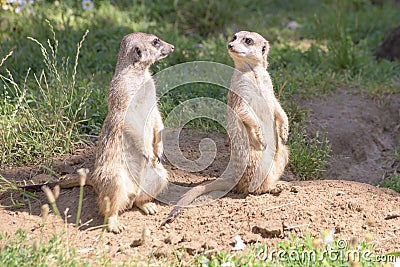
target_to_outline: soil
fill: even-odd
[[[25,229],[32,237],[45,239],[65,228],[70,242],[82,257],[92,257],[105,251],[116,260],[124,260],[134,255],[145,259],[149,254],[158,257],[171,255],[184,246],[183,255],[194,255],[203,251],[217,249],[231,252],[235,236],[240,236],[247,246],[259,242],[275,247],[277,243],[288,238],[289,232],[300,237],[308,233],[319,238],[324,231],[335,230],[334,237],[350,240],[355,238],[360,241],[368,240],[375,245],[376,253],[400,251],[400,194],[392,190],[375,186],[383,177],[400,170],[392,152],[394,148],[400,147],[400,95],[394,95],[375,100],[361,94],[351,94],[339,90],[335,94],[301,102],[301,106],[310,109],[309,134],[313,135],[318,131],[327,131],[333,154],[323,180],[311,181],[290,181],[292,188],[277,195],[265,194],[260,196],[229,194],[208,204],[185,209],[175,221],[165,227],[159,227],[173,207],[159,202],[157,215],[145,215],[135,208],[120,214],[120,220],[127,226],[123,233],[117,235],[100,230],[103,219],[98,213],[94,192],[91,187],[85,187],[81,221],[86,223],[78,230],[71,225],[75,222],[80,188],[62,189],[57,201],[58,209],[62,212],[68,209],[67,226],[51,215],[43,227],[40,207],[48,201],[43,193],[37,192],[37,200],[30,199],[30,205],[18,208],[11,204],[10,194],[0,195],[0,205],[13,207],[0,209],[0,231],[12,234],[19,228]],[[180,138],[181,150],[188,159],[195,160],[199,157],[198,144],[205,137],[215,140],[217,151],[216,160],[204,170],[193,173],[180,170],[166,162],[171,181],[190,186],[218,177],[225,168],[229,158],[229,149],[225,136],[217,133],[200,133],[184,129]],[[93,149],[80,150],[70,156],[54,160],[53,169],[59,175],[75,172],[77,168],[93,166]],[[1,174],[9,180],[42,182],[53,178],[38,166],[2,169]],[[13,200],[24,201],[19,195],[13,195]],[[284,179],[293,176],[286,172]]]
[[[390,31],[390,32],[386,37],[380,46],[376,49],[375,56],[379,59],[385,58],[391,61],[398,60],[400,60],[400,26],[399,26]]]

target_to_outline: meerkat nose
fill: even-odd
[[[233,49],[233,45],[232,44],[228,44],[228,49],[231,50]]]
[[[174,51],[174,47],[175,46],[171,45],[171,51]]]

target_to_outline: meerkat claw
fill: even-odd
[[[125,226],[117,221],[117,218],[113,216],[110,216],[108,220],[107,231],[111,232],[115,234],[118,234],[122,232],[125,228]]]
[[[143,156],[146,160],[148,162],[150,160],[149,157],[145,154],[143,154]]]
[[[157,213],[158,211],[156,204],[152,202],[148,202],[140,205],[137,205],[138,208],[147,215],[153,215]]]

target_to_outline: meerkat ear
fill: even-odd
[[[131,53],[132,55],[133,62],[136,62],[140,60],[142,56],[142,53],[139,47],[135,46],[137,47],[134,47]]]
[[[268,54],[269,50],[269,45],[268,41],[265,41],[262,47],[262,55]]]
[[[269,50],[269,45],[268,41],[265,41],[262,47],[262,54],[264,63],[264,67],[266,68],[268,67],[268,63],[267,59]]]

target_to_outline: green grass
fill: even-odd
[[[299,95],[303,97],[325,94],[339,88],[362,88],[373,94],[380,95],[399,91],[398,80],[399,62],[375,61],[373,51],[388,31],[396,25],[397,12],[389,5],[373,5],[366,1],[317,1],[305,0],[294,3],[286,1],[269,1],[261,6],[256,0],[236,1],[196,1],[192,2],[167,0],[147,3],[126,1],[96,1],[93,11],[84,11],[76,1],[39,2],[19,12],[2,12],[1,24],[4,30],[0,34],[0,58],[4,58],[9,52],[14,51],[0,69],[2,87],[0,109],[1,164],[16,165],[44,162],[57,154],[71,153],[75,147],[83,145],[89,141],[87,135],[99,134],[106,112],[106,92],[114,70],[119,43],[123,35],[135,31],[153,32],[176,46],[176,52],[152,68],[155,72],[178,63],[197,60],[209,60],[233,66],[226,50],[226,43],[236,29],[247,29],[259,32],[271,41],[270,70],[275,88],[285,106],[291,106],[292,96]],[[186,100],[205,95],[226,102],[226,92],[203,84],[191,84],[178,88],[168,95],[163,97],[160,104],[165,117],[172,108]],[[317,144],[319,140],[298,135],[304,119],[296,119],[291,126],[294,136],[288,143],[294,148],[292,169],[301,177],[306,177],[310,171],[295,168],[311,163],[295,151],[303,147],[309,150],[310,144]],[[317,178],[329,152],[326,146],[313,145],[316,150],[321,149],[320,155],[311,161]],[[196,119],[186,127],[223,131],[215,122],[205,119]],[[285,22],[296,20],[302,26],[294,31],[285,28]],[[241,14],[253,14],[248,17]]]
[[[233,32],[243,30],[257,31],[270,41],[269,68],[276,92],[289,116],[291,157],[289,168],[299,180],[320,178],[326,165],[331,149],[324,132],[312,137],[307,135],[305,125],[307,111],[298,108],[295,99],[319,96],[333,92],[338,88],[362,92],[379,97],[389,94],[400,93],[400,61],[375,60],[373,53],[390,29],[399,25],[398,8],[390,4],[374,5],[368,0],[322,0],[278,1],[232,0],[181,1],[177,0],[133,1],[95,1],[94,10],[83,11],[80,1],[62,1],[41,1],[16,13],[12,11],[1,11],[0,52],[0,166],[13,166],[44,163],[50,165],[54,155],[73,153],[75,148],[90,144],[90,135],[98,135],[107,112],[106,101],[107,89],[113,75],[120,40],[124,35],[134,31],[150,32],[175,45],[175,52],[151,68],[156,72],[179,63],[201,60],[233,65],[225,47]],[[20,233],[13,237],[1,237],[1,261],[10,264],[25,264],[19,259],[24,258],[28,267],[37,264],[64,264],[68,266],[85,266],[85,262],[76,258],[76,252],[72,249],[66,254],[62,240],[54,239],[54,243],[38,243],[34,249],[28,235]],[[178,105],[189,99],[206,96],[226,102],[226,90],[216,86],[198,83],[180,86],[160,99],[160,107],[164,118]],[[221,253],[210,259],[201,256],[196,263],[219,267],[225,261],[240,263],[243,259],[257,265],[264,264],[253,257],[259,247],[241,256]],[[208,131],[224,132],[223,127],[209,119],[197,119],[190,122],[187,127]],[[13,202],[13,195],[22,193],[1,178],[0,193],[11,193],[11,202],[15,207],[25,203]],[[395,172],[380,185],[399,191],[399,175]],[[288,244],[299,250],[308,246],[309,239],[305,238]],[[284,26],[290,21],[297,21],[301,26],[293,31]],[[276,260],[267,265],[280,265]],[[28,202],[31,196],[25,195]]]
[[[30,211],[32,210],[31,207],[31,200],[36,198],[35,194],[21,190],[14,181],[10,181],[5,178],[1,175],[0,176],[0,197],[4,197],[3,200],[8,199],[10,204],[11,205],[7,206],[0,204],[0,208],[15,207],[23,207],[27,205]],[[19,196],[22,196],[23,200],[24,201],[19,201]]]
[[[319,131],[314,138],[308,138],[305,127],[296,123],[292,125],[290,133],[290,152],[291,158],[289,162],[289,167],[299,180],[313,180],[322,178],[322,174],[327,164],[331,149],[326,133],[320,137]]]
[[[389,188],[399,193],[400,193],[400,175],[396,170],[395,172],[384,178],[383,181],[378,184],[378,186],[382,187]],[[393,151],[393,155],[397,169],[400,164],[400,148],[396,148]]]
[[[381,187],[389,188],[399,193],[400,193],[400,174],[396,174],[391,174],[389,177],[385,178],[384,179],[379,185]]]
[[[75,248],[71,246],[66,231],[61,231],[46,239],[29,237],[31,236],[22,230],[18,230],[14,235],[0,234],[0,260],[3,266],[128,266],[135,266],[144,264],[170,266],[273,266],[359,266],[380,266],[384,263],[393,262],[395,255],[399,256],[400,251],[384,255],[378,255],[374,253],[374,246],[366,241],[359,242],[350,240],[342,240],[334,238],[330,240],[323,237],[314,237],[307,233],[303,239],[290,235],[288,240],[279,242],[274,248],[259,243],[251,245],[243,251],[232,253],[221,251],[212,253],[206,252],[189,259],[183,259],[178,252],[175,257],[158,259],[151,257],[145,262],[138,262],[139,255],[131,255],[131,258],[122,262],[115,261],[107,257],[105,251],[97,251],[105,248],[95,248],[97,255],[95,260],[86,257]]]
[[[2,93],[1,114],[0,124],[3,142],[0,146],[2,152],[1,163],[12,163],[16,162],[20,164],[36,162],[60,153],[69,153],[80,141],[81,125],[85,120],[85,106],[90,96],[90,86],[88,81],[82,80],[77,81],[76,76],[80,50],[87,34],[86,32],[76,47],[74,58],[62,57],[58,54],[58,41],[51,25],[49,24],[49,29],[53,37],[45,42],[39,42],[36,38],[28,37],[29,40],[36,44],[40,52],[44,68],[37,73],[33,73],[33,80],[29,80],[31,69],[29,68],[22,84],[19,85],[10,71],[6,69],[6,75],[0,74],[0,78],[5,89]]]
[[[394,255],[374,255],[374,246],[364,241],[360,242],[347,240],[335,239],[332,238],[332,242],[324,243],[323,238],[313,238],[310,234],[306,234],[303,238],[298,238],[292,235],[289,236],[289,240],[280,242],[276,247],[270,247],[258,244],[254,245],[247,251],[232,255],[225,252],[221,252],[211,257],[211,259],[201,255],[197,260],[198,264],[204,266],[299,266],[382,266],[382,263],[394,261]],[[363,254],[369,256],[362,257]]]
[[[1,246],[0,259],[3,266],[88,266],[88,264],[82,264],[76,256],[76,250],[70,247],[67,247],[59,237],[55,236],[49,240],[47,244],[37,240],[31,240],[22,230],[18,230],[15,235],[12,237],[6,234],[0,234],[0,242]]]

